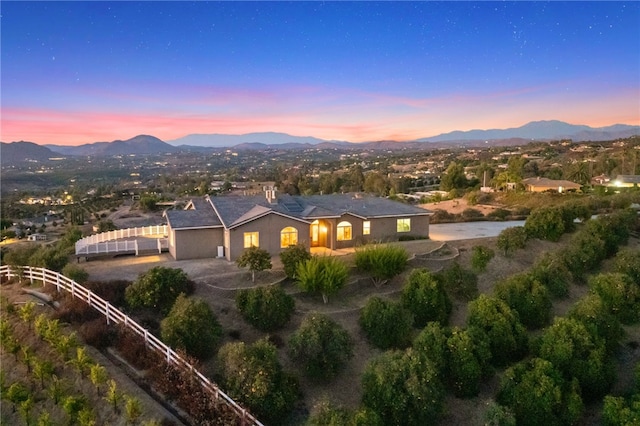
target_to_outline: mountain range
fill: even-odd
[[[193,134],[166,142],[149,135],[140,135],[127,140],[90,143],[78,146],[50,145],[41,145],[24,141],[8,143],[0,142],[2,166],[30,160],[45,161],[53,157],[68,156],[101,156],[163,154],[183,151],[202,152],[225,148],[232,148],[236,151],[274,149],[286,150],[314,148],[337,149],[378,149],[382,150],[439,148],[454,145],[474,146],[490,144],[495,145],[522,145],[532,140],[545,141],[570,139],[575,142],[612,140],[640,135],[640,127],[622,124],[597,128],[553,120],[531,122],[518,128],[463,131],[455,131],[431,137],[402,142],[392,141],[382,141],[355,143],[344,141],[324,140],[308,136],[302,137],[272,132],[237,135],[211,134]]]

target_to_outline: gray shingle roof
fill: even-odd
[[[208,228],[213,227],[221,227],[222,225],[211,205],[206,199],[194,199],[190,201],[194,208],[187,210],[167,210],[165,214],[168,223],[172,229]]]
[[[248,196],[226,196],[214,197],[210,199],[221,221],[227,229],[272,212],[296,219],[310,222],[316,219],[339,217],[347,213],[367,219],[379,217],[427,215],[431,213],[422,208],[378,197],[350,194],[315,195],[309,196],[291,196],[287,194],[278,195],[277,203],[269,203],[264,195]]]

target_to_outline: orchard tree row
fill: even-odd
[[[0,319],[0,341],[3,351],[3,366],[11,364],[6,356],[12,355],[16,370],[24,370],[18,374],[10,372],[5,368],[0,376],[0,396],[11,405],[12,419],[17,413],[25,424],[51,425],[60,423],[61,418],[68,424],[91,425],[97,422],[116,422],[123,417],[128,424],[159,425],[159,421],[146,419],[141,401],[137,398],[122,391],[116,381],[108,375],[107,369],[89,356],[86,347],[81,345],[74,332],[68,334],[58,319],[49,319],[45,313],[37,314],[35,302],[28,302],[17,307],[3,297],[3,313]],[[30,345],[22,341],[25,325],[29,332],[34,332],[41,343]],[[100,403],[108,404],[110,409],[103,409]]]

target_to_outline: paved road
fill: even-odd
[[[437,241],[445,241],[471,239],[486,237],[495,237],[503,230],[509,227],[520,226],[524,226],[525,220],[519,221],[489,222],[488,221],[456,223],[434,224],[429,226],[430,239]]]

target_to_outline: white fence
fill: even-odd
[[[105,316],[108,323],[122,324],[143,338],[147,347],[163,355],[169,363],[190,370],[203,387],[217,400],[223,402],[235,412],[243,425],[251,425],[264,426],[259,421],[227,395],[205,376],[198,371],[177,353],[144,328],[118,309],[94,293],[72,280],[62,275],[44,268],[39,268],[23,266],[20,274],[23,279],[28,279],[33,285],[33,281],[41,281],[44,285],[55,285],[58,291],[64,290],[87,303]],[[0,276],[10,279],[20,275],[8,265],[1,265],[0,270]]]
[[[122,229],[95,234],[78,240],[75,245],[75,255],[103,254],[125,252],[135,252],[136,256],[140,250],[156,249],[160,252],[164,249],[168,248],[167,238],[167,225],[156,225],[156,226]],[[124,240],[127,238],[134,238],[137,237],[155,237],[158,239],[147,242],[142,240]],[[156,237],[161,236],[161,238]]]

